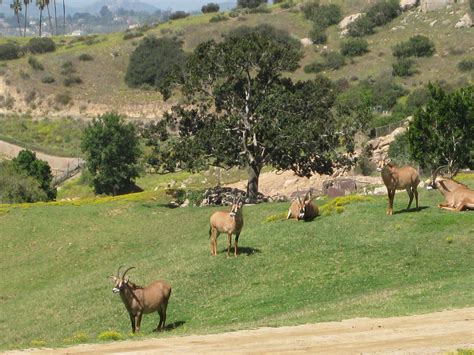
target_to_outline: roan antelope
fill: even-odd
[[[389,160],[383,160],[383,167],[379,167],[377,170],[381,172],[382,179],[387,189],[389,199],[389,203],[387,211],[387,215],[393,215],[393,203],[396,190],[401,190],[406,189],[410,199],[407,208],[409,210],[414,196],[416,200],[416,207],[418,210],[418,195],[417,188],[420,182],[418,171],[410,166],[398,167]]]
[[[450,178],[443,177],[438,175],[442,167],[440,167],[434,172],[432,181],[429,186],[435,189],[438,189],[445,198],[446,202],[438,204],[438,208],[454,211],[461,211],[465,209],[469,209],[474,210],[474,191],[466,186]]]
[[[229,256],[232,239],[232,234],[235,234],[234,249],[234,255],[238,256],[238,241],[243,225],[242,202],[240,197],[236,200],[234,195],[232,206],[230,211],[218,211],[212,214],[210,218],[210,223],[209,236],[211,240],[211,255],[216,256],[217,254],[217,239],[220,233],[225,233],[228,235],[227,256]]]
[[[293,218],[299,220],[303,220],[308,221],[313,219],[318,216],[319,212],[318,208],[312,201],[312,195],[310,190],[306,195],[303,200],[301,200],[299,190],[298,195],[296,200],[294,200],[291,204],[288,212],[287,219],[291,219]]]
[[[142,315],[147,313],[158,312],[160,320],[155,331],[159,331],[164,329],[166,320],[166,312],[168,303],[171,293],[171,287],[165,281],[155,281],[145,287],[138,286],[125,277],[128,271],[135,267],[129,267],[120,277],[120,270],[122,266],[117,269],[117,276],[109,276],[114,280],[115,285],[112,291],[120,294],[122,300],[129,314],[133,333],[139,332],[141,323]]]

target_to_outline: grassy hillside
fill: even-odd
[[[34,71],[27,63],[28,57],[9,62],[2,68],[3,80],[7,90],[14,100],[13,109],[24,112],[79,116],[90,116],[112,109],[134,117],[155,117],[165,108],[160,95],[155,92],[127,88],[123,80],[130,55],[140,39],[123,40],[123,33],[84,38],[54,37],[60,48],[54,53],[35,56],[45,67],[45,71]],[[424,34],[431,38],[436,46],[436,56],[417,60],[418,75],[398,81],[411,90],[430,81],[441,80],[456,86],[473,82],[473,73],[460,73],[456,66],[460,60],[474,56],[474,29],[454,29],[454,25],[465,12],[469,11],[467,4],[454,4],[450,9],[424,14],[416,12],[406,12],[389,24],[378,29],[377,33],[368,37],[370,52],[338,70],[324,73],[333,79],[362,79],[391,71],[391,64],[395,61],[391,53],[391,47],[414,34]],[[274,5],[270,14],[247,14],[221,22],[209,23],[212,14],[195,16],[162,24],[145,32],[158,36],[170,35],[183,39],[185,50],[190,51],[199,43],[212,38],[218,39],[230,30],[242,25],[250,26],[265,23],[287,30],[297,38],[307,37],[312,24],[304,18],[298,7],[284,10]],[[305,56],[300,70],[291,75],[297,79],[308,79],[313,75],[304,73],[303,66],[319,58],[322,46],[310,46],[305,48]],[[76,73],[84,82],[66,88],[63,83],[62,64],[67,61],[73,62]],[[358,0],[354,1],[339,1],[346,15],[364,10],[368,1]],[[332,26],[327,31],[329,38],[327,49],[338,50],[341,42],[337,26]],[[93,61],[79,61],[80,54],[88,54],[93,57]],[[52,76],[56,82],[49,84],[41,83],[45,76]],[[66,103],[56,96],[60,93],[68,95],[71,101]],[[22,44],[25,39],[18,39]]]
[[[128,316],[118,296],[111,292],[112,285],[106,276],[114,273],[119,265],[136,266],[130,273],[131,279],[141,285],[162,277],[171,283],[173,291],[168,309],[168,323],[177,327],[159,336],[209,333],[262,326],[275,326],[334,320],[362,316],[380,317],[412,314],[474,305],[473,239],[474,223],[472,212],[452,213],[434,207],[442,199],[438,191],[422,191],[420,195],[422,211],[385,216],[386,198],[378,197],[345,206],[344,212],[318,218],[309,224],[283,220],[270,222],[268,217],[286,212],[287,204],[266,204],[244,207],[245,224],[239,246],[241,255],[237,258],[226,258],[224,237],[220,236],[218,257],[210,257],[208,234],[208,218],[215,208],[166,208],[166,195],[160,192],[147,192],[119,197],[34,205],[0,206],[0,240],[2,247],[0,290],[0,331],[2,335],[1,350],[34,346],[60,346],[81,342],[96,342],[101,333],[113,330],[128,338],[130,329]],[[142,337],[157,336],[151,332],[158,320],[155,315],[145,315],[142,327]],[[406,206],[407,196],[402,192],[395,197],[395,210],[399,211]],[[474,187],[474,179],[464,180]]]

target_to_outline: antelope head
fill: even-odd
[[[240,196],[237,200],[235,196],[234,195],[232,206],[229,215],[231,218],[235,218],[239,211],[242,207],[243,204]]]
[[[306,210],[308,205],[311,201],[311,198],[312,194],[311,190],[307,192],[302,202],[299,191],[298,189],[298,204],[299,208],[298,217],[299,220],[304,219],[306,214]]]
[[[128,271],[135,268],[136,267],[131,267],[124,271],[122,275],[120,277],[120,269],[124,266],[122,265],[118,267],[117,274],[116,276],[109,276],[109,278],[113,279],[113,280],[115,284],[113,289],[111,290],[115,293],[118,293],[128,284],[129,280],[128,278],[124,278]]]

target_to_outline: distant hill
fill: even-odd
[[[142,2],[138,0],[99,0],[89,6],[86,7],[81,11],[95,14],[98,13],[103,6],[107,6],[111,11],[116,11],[120,8],[127,10],[131,10],[139,12],[147,12],[152,13],[159,9],[154,6],[147,3]]]

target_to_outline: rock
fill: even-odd
[[[437,22],[437,20],[433,20],[435,21],[430,22],[430,27],[433,27]]]
[[[348,178],[343,178],[341,179],[336,179],[326,180],[323,184],[323,194],[328,196],[332,198],[339,196],[344,196],[357,191],[357,186],[356,181]]]
[[[382,187],[376,187],[373,192],[374,195],[383,195],[387,194],[387,190],[385,186],[380,186]]]
[[[188,207],[190,203],[189,199],[187,199],[179,206],[182,207]]]
[[[300,41],[303,46],[306,47],[312,45],[313,45],[313,43],[311,39],[307,38],[302,38]]]
[[[362,13],[357,13],[355,14],[349,15],[339,22],[338,26],[341,30],[345,30],[349,25],[363,15]]]
[[[467,13],[455,24],[455,28],[469,28],[473,26],[473,22],[469,14]]]
[[[418,0],[400,0],[400,1],[399,5],[403,12],[417,6],[417,4]]]
[[[348,35],[349,31],[348,29],[345,29],[340,32],[340,37],[344,37]]]
[[[394,137],[392,138],[394,138],[399,135],[404,133],[408,130],[404,127],[400,127],[398,128],[397,128],[393,131],[391,135]]]
[[[454,3],[456,1],[454,0],[420,0],[420,5],[421,11],[426,12],[434,11],[445,8],[449,5]]]

